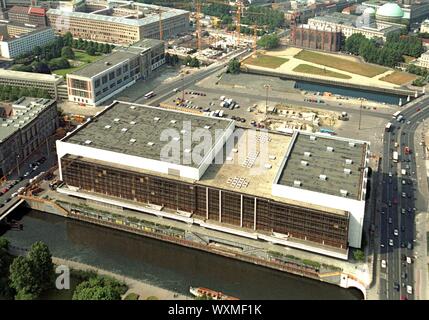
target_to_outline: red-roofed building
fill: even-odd
[[[42,8],[35,7],[13,6],[8,12],[8,19],[13,22],[16,22],[26,24],[30,24],[38,26],[47,26],[46,9]]]

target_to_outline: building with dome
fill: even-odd
[[[379,7],[376,11],[376,19],[379,21],[384,21],[394,23],[401,23],[402,20],[404,16],[404,12],[403,11],[399,5],[395,3],[388,2]],[[374,10],[374,8],[367,8],[370,10]]]
[[[429,16],[429,1],[416,1],[400,0],[396,2],[392,2],[377,0],[370,0],[368,1],[362,2],[362,6],[369,8],[373,8],[376,12],[376,16],[377,20],[382,21],[386,21],[395,23],[408,24],[413,24],[421,22]],[[402,10],[402,16],[400,15]]]

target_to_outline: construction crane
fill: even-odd
[[[196,0],[195,6],[196,4],[196,18],[195,16],[196,22],[196,31],[197,43],[197,47],[198,51],[201,51],[202,47],[202,40],[201,23],[200,18],[201,20],[201,4],[199,0]]]

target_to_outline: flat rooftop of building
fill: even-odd
[[[50,14],[60,15],[64,17],[73,17],[80,18],[97,21],[102,21],[133,26],[141,26],[153,23],[159,23],[159,15],[157,10],[162,10],[162,16],[163,20],[173,18],[173,17],[185,14],[190,12],[184,10],[173,8],[167,7],[163,7],[159,6],[133,2],[132,5],[137,7],[141,10],[150,10],[154,12],[142,18],[138,19],[131,19],[119,16],[115,16],[82,12],[72,12],[59,9],[49,9],[47,13],[49,17]]]
[[[63,77],[58,75],[52,74],[44,74],[28,72],[17,71],[2,69],[0,69],[0,78],[12,79],[19,80],[25,80],[41,82],[50,82],[54,83],[64,78]]]
[[[190,132],[182,132],[188,123],[190,127],[192,136],[198,130],[204,129],[211,134],[213,143],[209,146],[214,145],[219,138],[216,134],[216,130],[224,130],[233,125],[234,121],[226,119],[210,117],[154,107],[123,102],[115,102],[102,112],[69,135],[62,140],[66,142],[119,153],[155,160],[161,160],[161,153],[165,148],[166,144],[171,140],[173,135],[179,138],[178,142],[182,141],[184,135]],[[200,141],[192,141],[190,146],[185,147],[180,143],[180,159],[163,159],[163,161],[194,167],[199,167],[200,163],[194,159],[190,164],[183,163],[183,152],[192,153],[196,146],[200,145]],[[160,141],[163,133],[170,140]],[[164,156],[168,158],[169,154]]]
[[[357,200],[361,200],[362,181],[363,171],[365,167],[367,145],[365,142],[335,137],[302,133],[298,133],[287,154],[285,163],[280,174],[278,184],[342,197],[341,190],[347,190],[346,198]],[[301,185],[297,186],[295,181],[299,181]],[[345,172],[346,169],[350,169],[350,172]]]
[[[87,78],[91,78],[97,75],[110,68],[136,56],[136,54],[132,52],[122,51],[115,51],[110,54],[105,56],[98,60],[89,64],[81,69],[75,71],[69,74]]]
[[[223,162],[212,163],[205,172],[197,184],[217,188],[224,189],[245,194],[274,200],[283,203],[300,206],[305,206],[313,209],[325,211],[340,215],[346,215],[344,211],[327,208],[311,204],[311,199],[304,204],[302,202],[272,195],[272,186],[277,175],[282,166],[283,161],[292,142],[292,136],[286,134],[274,132],[263,132],[246,129],[242,130],[237,127],[236,132],[241,130],[242,134],[238,135],[233,146],[225,145],[223,151]]]
[[[20,130],[37,118],[37,117],[43,110],[52,105],[55,101],[50,99],[34,98],[28,97],[19,99],[12,104],[13,110],[13,115],[7,118],[0,118],[0,144],[4,141],[10,136],[17,131]]]

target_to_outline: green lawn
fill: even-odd
[[[299,65],[293,69],[293,71],[303,73],[316,75],[320,75],[330,77],[344,79],[350,79],[351,77],[347,75],[316,67],[309,65],[305,64],[301,64]]]
[[[284,58],[265,55],[259,55],[256,57],[251,57],[245,60],[243,63],[244,64],[252,65],[261,67],[270,68],[274,69],[279,67],[283,64],[289,61],[288,59]]]
[[[88,64],[96,61],[103,57],[102,56],[102,55],[95,56],[91,56],[84,52],[78,51],[74,51],[75,55],[75,59],[73,60],[77,61],[82,62],[82,65],[75,67],[64,69],[55,70],[53,73],[60,75],[65,77],[68,74],[83,68],[84,67]]]
[[[317,64],[326,66],[334,68],[340,70],[360,75],[369,77],[373,77],[380,74],[385,72],[390,69],[380,66],[378,66],[365,63],[351,61],[347,59],[310,51],[302,50],[295,57],[295,58],[310,62]]]

